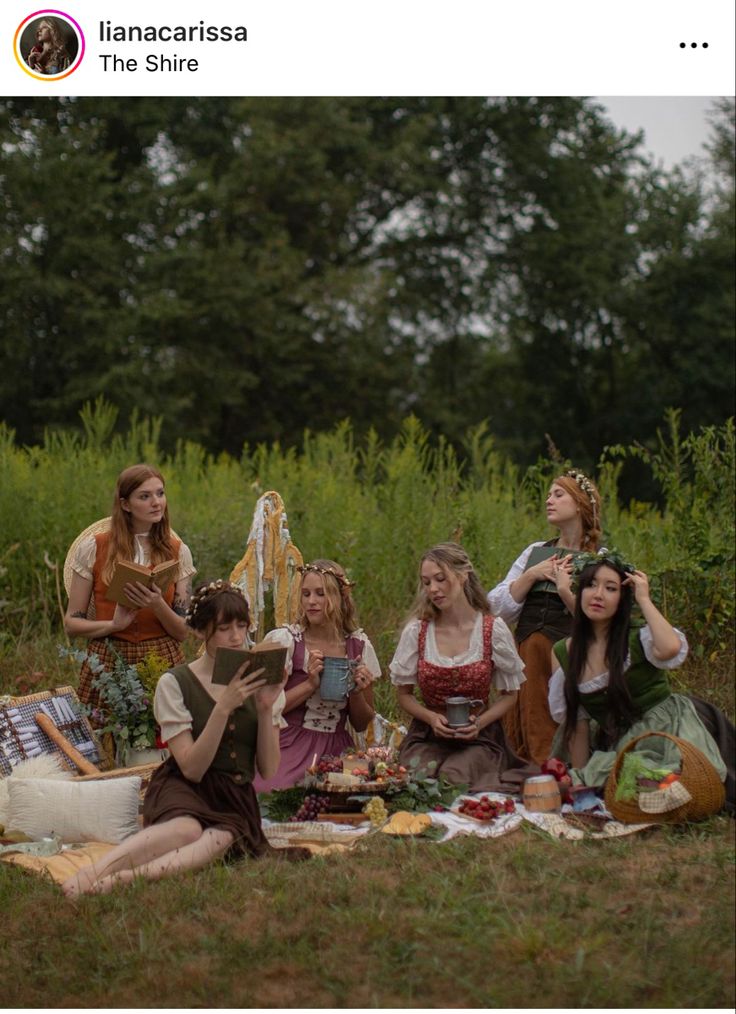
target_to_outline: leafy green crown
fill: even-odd
[[[636,568],[631,562],[627,561],[617,549],[610,549],[602,546],[597,552],[589,552],[581,553],[574,558],[573,562],[572,583],[575,588],[579,583],[580,576],[585,568],[593,564],[608,563],[617,569],[626,573],[633,573]]]

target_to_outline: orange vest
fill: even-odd
[[[95,612],[96,620],[112,620],[116,604],[106,598],[107,586],[102,579],[102,573],[106,562],[109,542],[109,531],[95,535],[96,547],[96,556],[93,569]],[[153,611],[148,608],[138,609],[132,623],[126,628],[115,633],[116,638],[135,643],[150,639],[168,635]],[[176,585],[172,582],[168,587],[163,597],[169,606],[173,603]],[[171,540],[174,558],[178,560],[181,541],[171,535]]]

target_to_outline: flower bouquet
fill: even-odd
[[[136,665],[129,664],[118,655],[111,671],[105,668],[96,654],[59,647],[61,656],[70,656],[79,662],[87,661],[94,675],[92,685],[99,693],[100,704],[96,707],[81,706],[101,734],[111,733],[115,745],[116,763],[123,766],[129,762],[131,751],[161,750],[164,746],[160,739],[159,730],[153,712],[153,697],[158,679],[169,666],[166,660],[151,651]]]

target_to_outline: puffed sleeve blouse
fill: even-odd
[[[688,643],[684,633],[677,628],[673,628],[680,640],[680,649],[673,658],[666,660],[658,659],[654,654],[654,640],[648,625],[643,625],[638,632],[642,648],[647,661],[656,668],[668,670],[677,668],[683,663],[688,653]],[[560,665],[551,675],[548,687],[548,700],[551,716],[558,725],[565,721],[566,713],[566,703],[564,693],[564,672]],[[609,684],[609,672],[605,671],[587,681],[579,684],[578,688],[581,695],[604,689]],[[578,719],[586,719],[590,717],[583,706],[578,709]],[[624,671],[630,668],[631,660],[629,655],[624,666]]]
[[[303,638],[303,630],[297,625],[278,627],[266,634],[264,641],[272,641],[287,649],[286,668],[288,675],[292,675],[294,648],[297,640]],[[358,629],[348,635],[361,641],[363,646],[362,661],[369,671],[374,681],[379,679],[381,675],[381,669],[374,649],[363,629]],[[305,672],[308,668],[309,652],[305,644],[304,665]]]
[[[526,547],[510,568],[505,578],[488,593],[488,600],[491,611],[494,615],[501,618],[507,623],[513,623],[518,620],[524,605],[524,600],[517,602],[510,593],[510,587],[517,578],[525,571],[530,554],[534,548],[544,546],[546,542],[540,541],[533,543]]]
[[[193,723],[191,714],[185,705],[180,686],[174,674],[168,671],[162,674],[157,684],[154,699],[154,715],[161,729],[161,738],[165,743],[183,731],[191,731]],[[285,695],[282,689],[272,708],[273,724],[282,728],[286,726],[286,722],[282,716],[283,709],[285,705]]]
[[[524,665],[517,651],[513,636],[503,619],[495,616],[491,639],[492,655],[494,663],[493,686],[500,691],[516,692],[526,678],[524,674]],[[405,626],[389,668],[391,681],[395,685],[417,685],[418,641],[421,624],[420,619],[413,619]],[[433,664],[449,668],[476,662],[483,658],[483,613],[478,612],[467,650],[454,657],[442,656],[437,649],[434,622],[429,621],[425,645],[425,658]]]
[[[80,541],[71,564],[72,570],[81,577],[88,580],[94,580],[93,570],[96,558],[97,543],[93,534]],[[180,581],[196,574],[190,549],[185,543],[181,542],[179,552],[179,570],[176,580]],[[147,535],[136,534],[134,539],[135,551],[133,562],[144,566],[150,564],[150,547]]]

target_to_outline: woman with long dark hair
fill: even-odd
[[[545,504],[547,522],[559,531],[555,538],[530,544],[516,560],[505,577],[488,595],[491,611],[511,625],[515,624],[515,639],[525,668],[526,682],[520,687],[517,699],[504,717],[504,727],[509,743],[517,754],[541,764],[549,757],[556,726],[550,715],[547,703],[551,647],[558,639],[569,635],[575,601],[569,585],[573,558],[577,553],[597,550],[601,534],[601,499],[595,484],[581,470],[571,469],[551,482]]]
[[[622,746],[646,731],[667,732],[692,744],[705,754],[725,782],[727,770],[717,745],[701,721],[690,698],[672,692],[666,672],[682,664],[689,649],[684,635],[669,623],[651,600],[647,575],[623,561],[618,553],[603,550],[578,559],[577,598],[571,636],[556,643],[552,655],[553,673],[550,680],[549,703],[552,716],[561,725],[552,748],[553,754],[571,763],[573,783],[602,787]],[[650,736],[635,747],[656,767],[678,767],[680,753],[670,739]],[[645,624],[635,626],[630,618],[634,601],[638,606]]]

